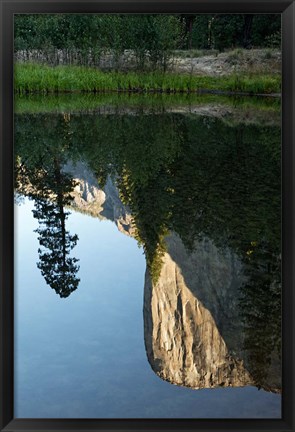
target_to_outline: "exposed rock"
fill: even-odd
[[[99,217],[104,208],[104,206],[106,199],[106,195],[104,191],[100,188],[96,179],[94,175],[84,162],[80,161],[76,163],[69,162],[63,167],[63,171],[71,175],[76,183],[76,185],[72,193],[73,201],[73,207],[80,211],[86,212],[93,216]]]
[[[134,224],[132,216],[129,208],[123,204],[119,196],[118,190],[114,183],[110,177],[108,177],[104,190],[106,195],[106,199],[103,211],[100,215],[115,222],[119,230],[125,234],[132,235],[134,234]]]
[[[225,324],[227,332],[232,333],[231,322],[227,316],[229,311],[224,307],[224,303],[229,300],[234,293],[233,282],[234,278],[240,278],[239,271],[240,266],[233,257],[219,255],[212,243],[204,242],[190,257],[185,251],[181,241],[175,235],[167,239],[168,250],[163,259],[163,265],[160,278],[153,287],[148,271],[146,273],[144,303],[144,317],[145,341],[148,359],[154,371],[162,378],[174,384],[186,386],[197,389],[224,386],[242,386],[254,383],[243,364],[242,358],[232,356],[221,333],[213,314],[217,315],[219,323]],[[172,257],[176,253],[186,268],[183,272]],[[184,274],[190,279],[189,285],[184,278]],[[206,303],[210,303],[211,311]],[[194,287],[194,293],[190,288]]]
[[[235,387],[256,384],[248,368],[247,357],[243,351],[244,334],[238,305],[239,288],[243,282],[242,266],[236,255],[228,250],[221,252],[208,240],[204,240],[196,245],[195,251],[190,255],[178,237],[174,234],[167,238],[167,252],[164,256],[162,270],[158,283],[152,284],[148,271],[146,272],[144,298],[144,333],[147,356],[153,370],[162,378],[174,384],[186,386],[196,389],[229,386]],[[280,391],[280,370],[272,370],[269,384],[263,382],[262,386],[270,391]]]
[[[72,205],[76,210],[84,212],[92,216],[102,219],[107,219],[115,222],[119,230],[125,234],[129,235],[133,235],[133,219],[128,208],[127,209],[120,200],[118,190],[110,176],[108,176],[106,183],[103,189],[101,189],[94,175],[84,162],[80,161],[76,163],[69,162],[64,168],[64,171],[72,175],[76,185],[74,190],[72,193],[73,201]]]

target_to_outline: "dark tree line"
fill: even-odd
[[[164,66],[173,50],[200,49],[212,49],[221,50],[242,47],[246,48],[271,46],[280,47],[281,18],[279,14],[264,14],[254,15],[244,14],[160,15],[118,15],[98,14],[86,15],[67,14],[35,15],[15,15],[15,51],[22,50],[41,50],[46,53],[56,50],[64,50],[66,54],[65,61],[71,62],[73,50],[78,50],[78,62],[82,63],[90,60],[95,64],[101,56],[110,50],[118,56],[126,50],[132,50],[135,54],[139,68],[143,66],[147,55],[153,64]]]

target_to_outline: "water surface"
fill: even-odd
[[[280,127],[267,112],[263,114],[263,121],[212,109],[213,115],[204,107],[196,112],[134,108],[129,110],[113,109],[108,106],[100,112],[21,113],[15,116],[16,170],[16,262],[15,405],[16,417],[87,418],[280,418],[281,390],[280,341]]]

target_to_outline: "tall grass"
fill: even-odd
[[[240,92],[251,94],[267,94],[280,92],[281,79],[280,75],[235,75],[219,77],[186,75],[182,74],[156,72],[142,73],[130,72],[126,73],[120,72],[103,72],[97,69],[93,68],[74,66],[60,66],[52,67],[44,65],[30,64],[20,64],[15,64],[15,91],[19,93],[45,93],[78,92],[146,92],[187,93],[207,91]]]

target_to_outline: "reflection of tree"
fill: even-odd
[[[60,161],[55,157],[53,161],[54,169],[50,172],[46,171],[39,174],[38,185],[38,191],[35,198],[35,210],[33,210],[34,217],[38,219],[39,227],[36,231],[39,235],[38,239],[42,248],[38,249],[40,261],[37,265],[48,284],[62,297],[67,297],[78,287],[79,279],[75,276],[80,267],[76,265],[78,260],[74,257],[70,257],[69,254],[76,244],[78,239],[77,235],[70,235],[65,226],[65,222],[68,216],[69,212],[65,211],[65,207],[71,200],[69,194],[73,186],[73,182],[69,176],[61,172]]]
[[[35,231],[39,234],[38,239],[41,246],[38,250],[40,260],[37,265],[41,272],[46,282],[61,297],[68,297],[78,286],[80,280],[76,277],[79,269],[77,258],[69,256],[77,241],[79,236],[70,234],[66,229],[66,221],[70,213],[64,209],[71,203],[71,193],[75,185],[71,177],[61,170],[67,159],[66,151],[70,135],[68,131],[68,116],[59,119],[53,118],[49,119],[50,125],[48,132],[44,133],[44,129],[49,126],[47,117],[39,132],[38,127],[33,132],[31,126],[25,135],[27,142],[23,142],[18,134],[16,134],[16,143],[21,150],[15,161],[16,186],[17,190],[29,196],[35,202],[34,217],[39,221],[39,228]],[[57,140],[55,134],[59,134]],[[51,133],[54,128],[55,132]]]
[[[131,208],[136,227],[134,236],[138,242],[143,247],[149,272],[154,283],[159,279],[162,266],[162,258],[166,250],[165,238],[168,233],[167,226],[168,221],[166,217],[168,213],[166,206],[170,202],[167,200],[162,201],[162,198],[165,198],[165,193],[157,194],[158,188],[165,189],[166,179],[161,170],[154,178],[149,180],[146,184],[138,186],[138,182],[133,182],[132,178],[132,174],[124,172],[124,176],[121,176],[118,184],[121,194],[122,201]]]

